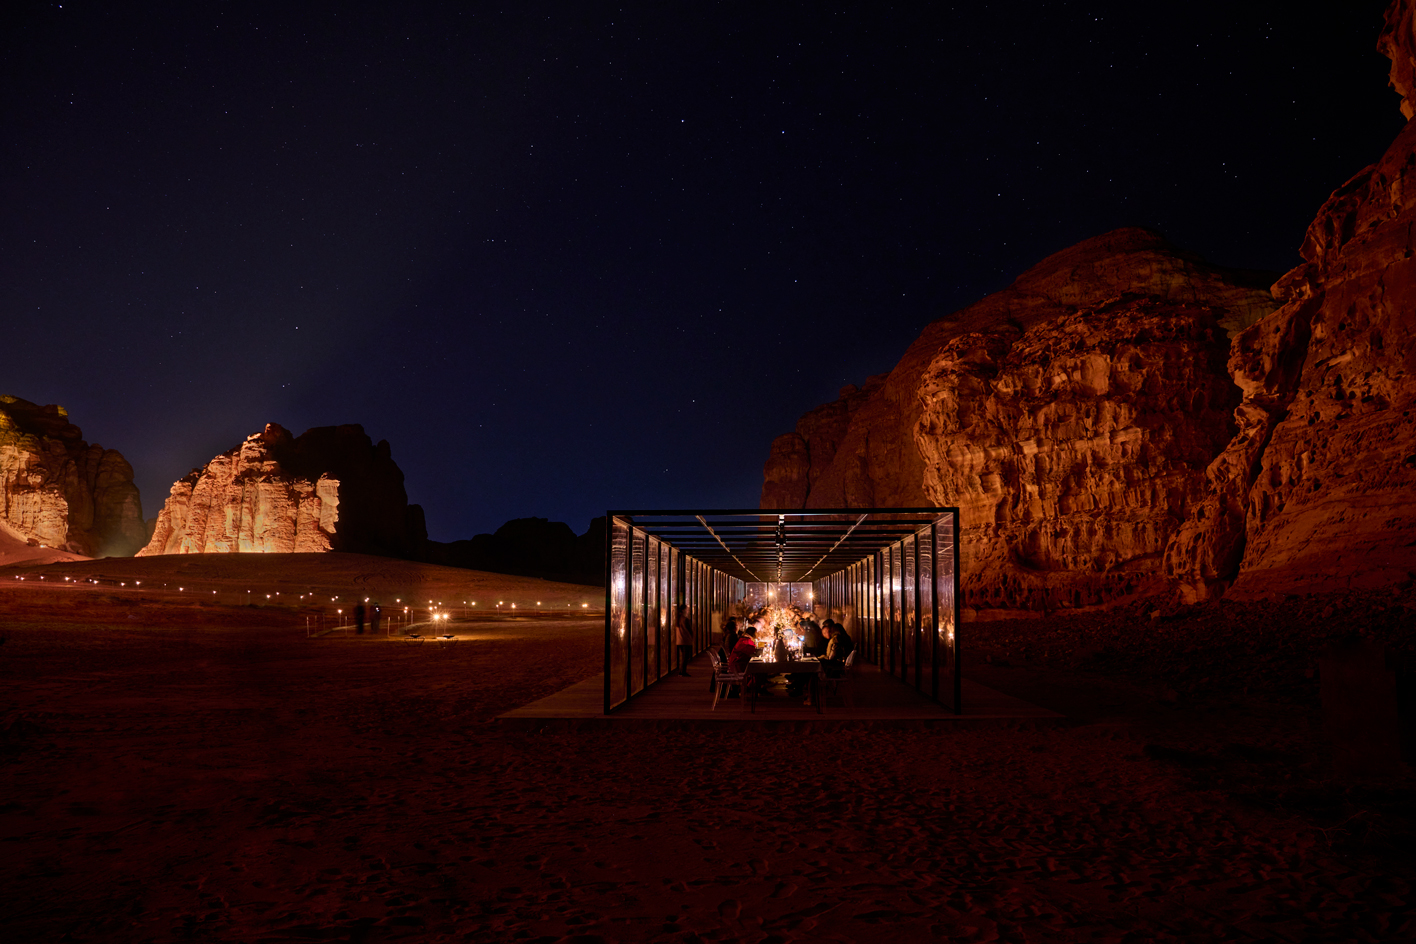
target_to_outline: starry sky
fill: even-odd
[[[10,3],[0,12],[4,134],[0,136],[0,306],[4,326],[0,392],[66,407],[88,437],[132,461],[148,517],[156,514],[171,482],[273,420],[292,430],[351,422],[388,441],[436,540],[466,538],[522,515],[564,520],[579,532],[608,507],[755,507],[770,440],[847,384],[890,369],[926,323],[1002,287],[1044,255],[1120,225],[1147,225],[1218,264],[1283,271],[1295,264],[1304,229],[1330,191],[1379,156],[1403,124],[1376,45],[1384,2],[1317,4],[1172,2],[1032,3],[323,3]]]

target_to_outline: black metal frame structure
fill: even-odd
[[[959,517],[957,508],[889,508],[885,509],[611,510],[607,517],[604,713],[609,714],[665,677],[674,666],[673,610],[686,603],[695,633],[694,654],[716,642],[725,618],[743,607],[751,589],[806,599],[844,625],[856,644],[857,658],[872,662],[936,702],[961,713],[962,676],[959,655]]]

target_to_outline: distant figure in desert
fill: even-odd
[[[685,677],[689,676],[688,665],[691,658],[694,639],[691,622],[687,614],[687,604],[679,604],[676,611],[674,626],[675,643],[679,662],[679,673]]]
[[[370,633],[376,635],[379,631],[381,616],[381,607],[376,603],[370,608]]]
[[[354,615],[356,627],[356,634],[364,634],[365,610],[364,605],[361,603],[355,606],[354,611]]]

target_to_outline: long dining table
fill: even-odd
[[[759,656],[748,662],[745,669],[746,674],[768,678],[781,674],[810,674],[809,693],[817,714],[823,713],[820,681],[824,671],[822,660],[809,656],[800,659],[783,661],[765,660]],[[751,686],[750,711],[754,713],[759,685],[755,683]]]

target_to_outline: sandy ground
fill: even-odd
[[[7,640],[0,650],[4,753],[0,757],[0,923],[10,941],[915,941],[1395,941],[1416,939],[1409,844],[1389,834],[1397,820],[1348,815],[1353,796],[1402,801],[1409,784],[1337,786],[1323,770],[1311,709],[1263,694],[1171,697],[1119,673],[996,658],[979,648],[969,674],[1071,715],[1059,729],[755,731],[731,728],[509,731],[492,717],[599,671],[602,623],[572,615],[454,622],[458,643],[426,644],[336,634],[310,640],[293,620],[299,609],[196,605],[169,595],[134,605],[119,592],[54,590],[30,580],[0,590]],[[1325,796],[1327,805],[1296,805],[1299,796]]]
[[[52,548],[30,544],[2,522],[0,522],[0,568],[22,565],[36,565],[72,561],[83,561],[89,559],[80,555]]]

